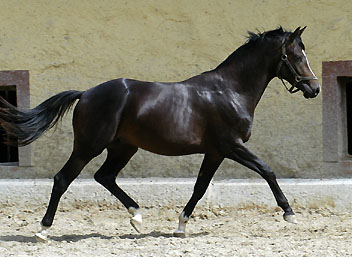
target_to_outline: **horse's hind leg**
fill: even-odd
[[[117,198],[121,201],[121,202],[133,216],[131,219],[131,225],[140,233],[140,227],[142,223],[142,217],[139,212],[139,208],[138,204],[121,189],[116,183],[116,178],[121,169],[125,166],[138,149],[137,147],[130,145],[119,143],[118,144],[108,147],[108,153],[106,161],[104,163],[94,176],[95,180],[102,185],[109,191]]]
[[[185,236],[185,228],[188,221],[198,201],[202,198],[206,191],[212,178],[216,171],[219,166],[224,158],[216,154],[206,154],[203,160],[197,179],[191,199],[188,202],[183,211],[179,217],[179,224],[177,229],[174,233],[174,236],[183,237]]]
[[[37,240],[41,241],[45,241],[47,238],[46,234],[46,230],[52,225],[55,214],[61,197],[67,189],[71,183],[79,174],[84,167],[92,158],[83,158],[74,151],[71,155],[69,159],[63,167],[54,177],[54,183],[48,207],[46,212],[41,222],[42,227],[41,231],[36,234]]]

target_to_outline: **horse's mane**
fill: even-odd
[[[255,32],[248,31],[248,35],[247,37],[248,39],[246,43],[244,44],[249,44],[259,42],[257,41],[261,41],[267,38],[273,38],[285,36],[287,34],[292,32],[284,30],[280,25],[278,28],[273,30],[261,32],[259,30],[258,33],[253,33]]]
[[[280,25],[278,28],[273,30],[261,32],[256,33],[248,31],[247,41],[240,47],[223,61],[217,68],[225,66],[231,63],[234,58],[250,48],[258,44],[259,43],[266,41],[266,39],[272,39],[286,37],[289,33],[290,35],[291,31],[284,30]]]

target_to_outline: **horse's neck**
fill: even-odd
[[[275,71],[275,61],[265,59],[270,55],[262,53],[261,57],[257,50],[252,52],[251,54],[250,51],[247,55],[243,54],[238,58],[234,58],[229,64],[223,67],[219,66],[216,70],[228,83],[227,87],[236,92],[250,99],[249,101],[253,108],[255,108],[262,96],[269,82],[275,77],[275,73],[272,71]]]

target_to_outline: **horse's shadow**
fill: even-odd
[[[149,237],[158,238],[163,237],[168,238],[172,238],[175,236],[171,233],[166,233],[158,231],[153,231],[148,233],[132,234],[125,234],[113,236],[108,236],[97,233],[84,234],[78,235],[79,234],[74,234],[58,236],[49,236],[48,240],[58,242],[77,242],[85,239],[94,238],[99,238],[105,240],[116,238],[125,239],[140,239]],[[15,235],[10,235],[6,236],[0,236],[0,241],[6,242],[10,242],[10,241],[14,242],[27,243],[36,243],[36,239],[35,236]],[[208,232],[202,232],[198,233],[194,233],[186,236],[189,238],[208,235]]]
[[[158,238],[162,237],[169,238],[177,238],[172,234],[174,233],[166,233],[159,231],[153,231],[148,233],[132,234],[119,235],[117,236],[121,239],[140,239],[148,237]],[[200,232],[198,233],[193,233],[186,236],[187,237],[189,238],[201,236],[205,236],[209,234],[208,232]]]
[[[74,234],[58,236],[49,236],[48,240],[51,241],[61,242],[65,241],[70,242],[77,242],[86,239],[91,238],[112,239],[113,237],[114,236],[110,236],[102,235],[98,233],[92,233],[88,234],[84,234],[80,235]],[[35,236],[13,235],[9,235],[7,236],[0,236],[0,241],[7,242],[11,241],[15,242],[26,243],[35,243],[37,242]]]
[[[0,242],[12,242],[29,243],[35,243],[36,241],[35,237],[33,236],[15,235],[10,235],[6,236],[0,236]]]

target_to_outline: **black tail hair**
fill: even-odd
[[[47,130],[53,127],[61,119],[73,105],[76,99],[79,99],[83,93],[82,91],[69,90],[71,91],[65,91],[51,97],[33,109],[20,109],[12,105],[0,96],[0,125],[7,135],[5,138],[5,143],[10,145],[19,146],[24,146],[31,143],[37,139]]]

